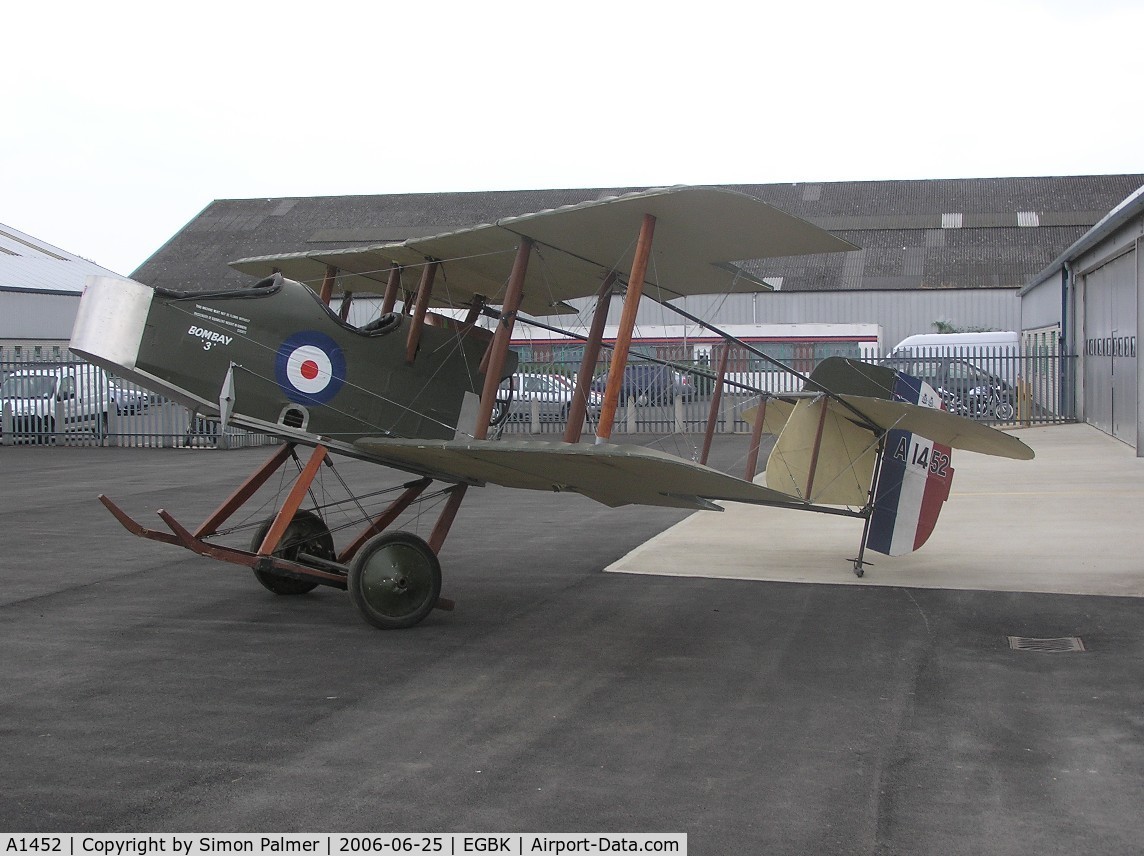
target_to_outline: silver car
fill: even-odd
[[[506,397],[511,383],[511,402],[508,421],[531,422],[534,406],[540,420],[550,422],[566,422],[573,395],[575,380],[562,375],[538,373],[517,373],[507,382],[502,384],[500,398]],[[589,418],[597,418],[602,402],[602,395],[589,389],[587,408]]]

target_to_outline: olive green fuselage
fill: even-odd
[[[478,329],[461,336],[450,319],[447,327],[423,326],[414,360],[406,362],[409,316],[387,315],[381,330],[358,329],[340,320],[307,287],[293,281],[277,279],[277,284],[235,292],[179,293],[156,290],[148,312],[134,368],[187,393],[201,409],[216,410],[232,367],[231,411],[236,421],[284,428],[347,443],[364,436],[452,439],[458,431],[472,432],[474,425],[458,424],[466,393],[480,394],[485,379],[479,367],[489,334]],[[510,375],[516,360],[511,353],[504,372]]]

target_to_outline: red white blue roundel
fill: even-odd
[[[343,352],[334,339],[317,331],[302,331],[287,338],[278,349],[275,362],[276,381],[291,401],[304,404],[323,404],[329,402],[340,390],[345,380],[346,364]]]

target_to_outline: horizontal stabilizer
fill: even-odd
[[[354,444],[357,449],[376,461],[450,481],[464,480],[479,484],[490,483],[512,488],[575,492],[612,507],[630,504],[702,509],[711,509],[713,499],[759,504],[804,506],[796,498],[720,472],[709,467],[648,448],[613,444],[578,445],[541,441],[500,441],[474,440],[432,441],[365,437]]]
[[[1021,460],[1034,459],[1034,451],[1015,436],[945,410],[903,402],[852,395],[841,395],[841,399],[852,406],[871,422],[884,430],[899,429],[918,434],[952,448]]]
[[[856,423],[863,419],[871,426],[883,430],[899,429],[916,433],[953,448],[1022,460],[1034,459],[1034,451],[1013,435],[947,411],[907,402],[849,394],[843,394],[830,399],[828,407],[835,413]],[[777,414],[772,421],[772,413],[781,414],[783,404],[788,414],[794,407],[794,403],[780,399],[770,399],[767,403],[767,412],[764,430],[768,433],[780,433],[786,420]],[[742,410],[741,418],[752,423],[758,406]]]

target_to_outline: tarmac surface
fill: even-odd
[[[127,535],[94,498],[104,491],[146,525],[160,527],[158,507],[195,526],[270,452],[4,447],[0,452],[5,498],[0,507],[0,830],[11,831],[687,832],[692,854],[1120,854],[1140,851],[1144,837],[1144,568],[1139,518],[1144,466],[1131,449],[1083,425],[1022,431],[1039,458],[1018,463],[958,454],[953,493],[931,542],[910,558],[879,557],[860,581],[849,570],[860,532],[858,521],[754,508],[700,514],[641,508],[611,510],[576,496],[493,489],[471,490],[442,554],[446,595],[459,604],[406,631],[378,631],[360,621],[344,593],[329,588],[291,599],[266,592],[246,570]],[[358,493],[402,481],[378,467],[347,460],[338,469]],[[1007,637],[1080,637],[1084,652],[1013,651]],[[712,463],[736,473],[746,437],[718,438]],[[425,535],[436,515],[428,512],[405,525]],[[227,536],[235,545],[250,540],[248,529]]]

